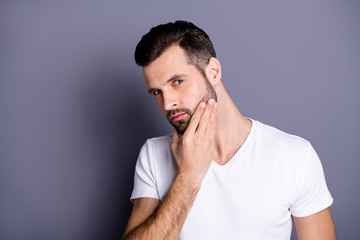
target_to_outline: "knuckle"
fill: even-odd
[[[201,138],[197,137],[194,141],[195,144],[198,145],[199,145],[203,142],[205,141]]]
[[[182,141],[183,144],[187,144],[190,143],[190,138],[187,134],[186,136],[183,136]]]

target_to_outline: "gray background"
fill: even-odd
[[[205,30],[212,39],[223,67],[223,81],[238,108],[244,115],[308,139],[314,146],[322,161],[328,185],[335,201],[331,208],[339,239],[360,239],[360,194],[359,190],[360,120],[359,96],[360,56],[360,1],[257,1],[225,2],[204,0],[198,1],[165,1],[117,1],[84,3],[79,1],[41,3],[35,0],[31,3],[5,2],[0,3],[0,173],[0,239],[116,239],[122,235],[131,209],[129,198],[132,188],[134,166],[140,148],[147,138],[170,133],[171,129],[152,98],[147,94],[141,71],[133,61],[134,48],[142,35],[155,25],[178,19],[190,20]]]

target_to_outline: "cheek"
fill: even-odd
[[[205,94],[206,94],[205,89],[200,86],[194,86],[190,91],[190,89],[182,94],[180,100],[181,98],[182,106],[183,106],[190,109],[193,113],[194,112],[196,108],[203,99]]]
[[[161,98],[155,98],[155,100],[162,113],[166,114],[166,110],[165,112],[163,105],[163,102]]]

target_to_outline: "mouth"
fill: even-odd
[[[171,117],[171,121],[178,121],[182,119],[186,116],[187,113],[183,112],[184,113],[179,113],[174,115]]]

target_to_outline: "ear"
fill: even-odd
[[[221,81],[221,66],[219,60],[213,57],[211,57],[205,69],[205,73],[207,77],[207,78],[211,83],[214,87],[215,86]]]

